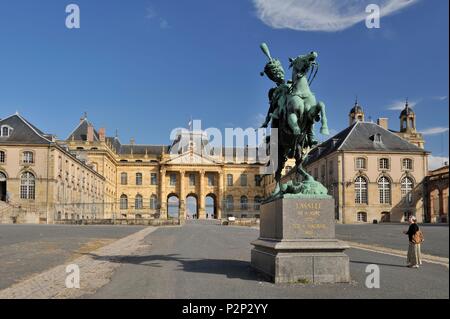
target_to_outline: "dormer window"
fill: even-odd
[[[377,134],[370,136],[370,140],[371,140],[375,143],[382,143],[382,138],[380,133],[377,133]]]
[[[6,125],[5,125],[1,127],[0,132],[0,136],[3,137],[9,137],[11,135],[12,129],[12,128]]]

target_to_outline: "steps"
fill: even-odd
[[[220,225],[222,224],[221,220],[215,219],[187,219],[183,222],[187,225]]]

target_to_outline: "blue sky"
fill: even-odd
[[[259,75],[266,61],[258,46],[267,41],[274,56],[282,60],[287,69],[287,58],[314,50],[319,52],[320,71],[312,88],[318,98],[326,103],[330,127],[336,132],[348,126],[348,114],[357,94],[368,118],[390,117],[390,128],[399,129],[398,110],[392,110],[408,96],[415,107],[418,129],[426,132],[426,148],[436,156],[448,157],[448,118],[449,114],[448,91],[449,79],[448,0],[419,0],[403,7],[405,0],[341,0],[338,7],[331,1],[322,0],[320,7],[310,0],[285,1],[277,0],[193,0],[189,1],[159,0],[136,0],[130,1],[108,0],[42,0],[0,0],[0,118],[18,111],[41,129],[65,138],[77,124],[84,111],[97,127],[106,127],[108,135],[113,135],[116,127],[123,143],[134,137],[137,143],[167,144],[172,128],[187,125],[190,118],[201,119],[204,127],[256,127],[267,110],[266,93],[272,83]],[[367,29],[364,22],[359,22],[366,3],[378,3],[393,14],[381,17],[381,29]],[[65,26],[65,7],[70,3],[78,4],[81,11],[81,28],[69,30]],[[318,16],[317,21],[304,22],[308,16]],[[326,31],[311,31],[320,27]],[[279,10],[281,5],[290,7]]]

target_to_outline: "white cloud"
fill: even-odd
[[[434,99],[440,101],[444,101],[448,99],[448,96],[435,96]]]
[[[401,111],[402,110],[405,108],[406,101],[404,100],[399,100],[395,101],[389,106],[388,107],[389,110]],[[409,107],[414,109],[419,102],[419,101],[409,101]]]
[[[332,32],[344,30],[360,22],[364,21],[368,15],[366,8],[368,5],[376,2],[380,7],[382,16],[388,16],[419,1],[420,0],[380,0],[376,1],[372,0],[253,0],[258,16],[264,23],[274,28],[284,28],[302,31],[321,31]]]
[[[146,13],[145,17],[149,20],[158,20],[159,24],[159,26],[161,29],[165,29],[170,28],[170,26],[167,20],[159,15],[156,9],[152,6],[148,6],[146,9]]]
[[[424,135],[435,135],[447,132],[449,131],[449,128],[447,127],[434,127],[426,129],[419,131]]]
[[[445,165],[446,162],[449,163],[449,159],[448,157],[434,156],[430,155],[428,158],[428,169],[430,170],[434,170],[439,168]]]

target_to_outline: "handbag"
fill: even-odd
[[[415,244],[420,244],[424,242],[424,236],[422,232],[423,231],[418,230],[412,237],[412,242]]]

